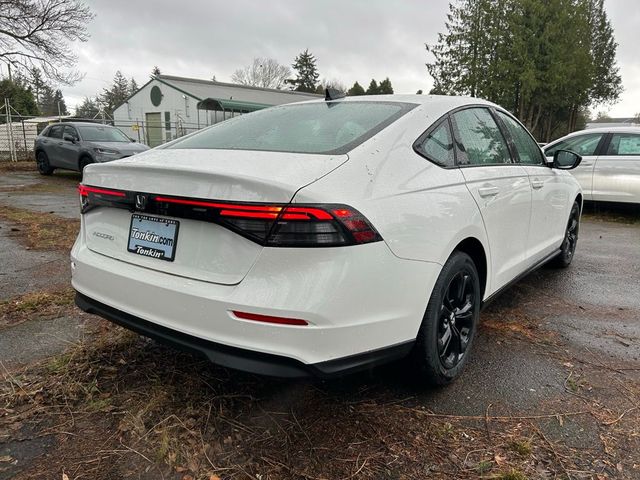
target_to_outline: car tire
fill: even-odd
[[[475,264],[468,254],[456,251],[452,254],[443,267],[431,294],[411,357],[412,363],[418,371],[419,380],[430,385],[439,386],[448,384],[460,375],[466,363],[474,340],[480,313],[481,295],[479,276]]]
[[[51,166],[49,162],[48,157],[44,151],[39,151],[36,155],[36,161],[38,172],[42,175],[51,175],[55,169]]]
[[[85,167],[93,162],[91,158],[86,156],[84,156],[80,158],[79,165],[79,171],[81,174],[82,175]]]
[[[577,246],[579,229],[580,215],[580,206],[577,200],[575,201],[572,207],[567,225],[563,242],[560,249],[560,253],[553,259],[552,263],[555,267],[562,268],[568,267],[571,263]]]

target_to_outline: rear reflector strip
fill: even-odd
[[[245,312],[233,311],[232,313],[238,318],[246,320],[249,320],[267,323],[290,325],[302,326],[309,325],[307,321],[300,319],[281,317],[270,316],[258,314],[249,313]]]

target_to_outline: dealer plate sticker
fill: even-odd
[[[179,222],[175,220],[138,214],[132,214],[128,246],[128,251],[144,256],[167,261],[173,261],[175,256],[175,251],[179,227]]]

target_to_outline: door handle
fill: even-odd
[[[544,186],[544,182],[538,179],[533,179],[531,182],[532,188],[537,189],[539,189],[543,187]]]
[[[485,197],[494,196],[498,194],[499,193],[499,189],[497,187],[493,186],[488,186],[484,187],[479,187],[478,192],[481,197]]]

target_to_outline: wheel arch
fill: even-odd
[[[484,247],[481,241],[474,237],[468,237],[458,243],[454,249],[454,251],[459,251],[465,253],[470,256],[474,263],[478,272],[481,290],[481,297],[483,299],[488,286],[488,257]]]
[[[86,151],[82,151],[84,152],[81,152],[78,158],[77,165],[78,171],[82,172],[82,167],[81,167],[83,159],[88,159],[88,163],[93,163],[94,161],[93,157]]]

